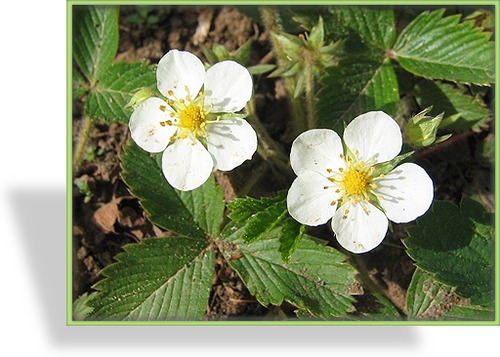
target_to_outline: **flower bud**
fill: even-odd
[[[442,113],[434,117],[426,116],[426,114],[433,108],[431,107],[425,109],[410,119],[404,128],[404,138],[407,143],[415,147],[422,147],[429,146],[436,142],[436,136],[438,128],[443,118],[443,114]],[[442,141],[446,139],[441,137],[438,141]]]

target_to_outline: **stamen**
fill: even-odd
[[[356,149],[355,154],[358,158],[359,156],[359,150]]]
[[[333,206],[337,203],[335,200],[331,202],[330,205]]]
[[[346,209],[345,211],[345,215],[349,214],[349,209]]]
[[[170,126],[174,125],[173,124],[171,120],[167,120],[165,123]]]
[[[347,161],[351,162],[352,160],[352,159],[349,155],[347,158]]]
[[[342,172],[345,170],[343,168],[339,168],[339,171]]]
[[[327,189],[332,186],[325,186],[322,188]]]
[[[333,177],[329,177],[328,180],[332,182],[335,182],[335,179]]]
[[[340,189],[336,189],[335,191],[336,193],[340,193]]]
[[[327,172],[330,173],[334,170],[331,169],[326,169]]]
[[[169,115],[171,116],[169,117],[173,117],[171,118],[175,117],[175,113],[171,112]]]
[[[179,102],[182,104],[186,103],[185,102],[185,100],[181,98],[180,100],[179,98]]]
[[[343,159],[344,159],[344,155],[342,154],[340,154],[340,158]]]
[[[375,189],[378,188],[378,185],[374,183],[373,183],[369,185],[371,186],[371,187]]]
[[[376,196],[381,199],[384,199],[384,197],[385,196],[381,195]]]
[[[169,96],[173,96],[174,94],[174,92],[172,90],[168,90],[167,93]]]
[[[164,125],[165,127],[167,123],[165,122],[160,122],[160,125],[164,127]]]
[[[169,99],[168,98],[167,103],[168,105],[173,106],[174,103],[173,100]]]
[[[358,164],[362,167],[366,166],[364,165],[366,164],[362,161]]]
[[[166,112],[166,106],[165,105],[161,105],[160,104],[159,109],[164,112],[165,110]]]

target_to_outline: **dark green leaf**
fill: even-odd
[[[232,250],[221,250],[229,263],[238,273],[250,291],[262,305],[279,305],[286,301],[299,308],[299,316],[310,315],[325,319],[330,319],[336,317],[345,317],[348,311],[352,309],[352,298],[349,294],[349,287],[355,283],[354,276],[354,268],[343,261],[347,258],[335,249],[325,246],[326,242],[304,235],[300,241],[295,252],[288,262],[282,261],[279,250],[281,230],[276,227],[267,233],[263,239],[250,244],[245,243],[243,236],[245,230],[242,223],[231,222],[224,230],[222,234],[222,240],[231,243]],[[239,252],[238,258],[234,260],[235,252]]]
[[[213,249],[207,246],[207,241],[199,239],[168,237],[170,238],[151,238],[145,239],[139,244],[130,244],[125,247],[125,252],[118,255],[117,262],[104,269],[102,274],[107,278],[97,283],[94,287],[99,293],[88,303],[93,309],[89,319],[96,320],[197,320],[202,318],[205,312],[209,296],[215,261],[215,255]]]
[[[451,296],[451,288],[437,281],[429,274],[418,268],[414,272],[407,294],[407,303],[408,319],[421,319],[438,315],[442,312],[443,307],[440,306],[445,303],[450,303],[446,299]]]
[[[194,190],[185,192],[174,189],[167,182],[160,167],[153,156],[138,147],[132,140],[130,140],[122,157],[123,177],[133,195],[140,198],[142,205],[149,214],[149,219],[155,224],[179,234],[195,238],[203,238],[208,234],[214,236],[219,235],[224,209],[223,193],[221,188],[215,185],[213,177],[200,187]]]
[[[453,132],[462,132],[471,129],[477,129],[485,125],[485,123],[489,118],[489,110],[484,106],[484,102],[480,99],[474,98],[466,94],[461,90],[449,84],[436,81],[421,81],[415,88],[417,101],[421,107],[434,106],[431,112],[435,115],[444,112],[444,118],[440,127]]]
[[[394,56],[404,69],[416,75],[428,78],[439,79],[484,85],[489,85],[493,80],[494,67],[493,44],[490,40],[490,34],[474,27],[471,21],[460,23],[460,16],[456,15],[443,18],[444,9],[432,12],[425,12],[421,14],[404,29],[394,45]]]
[[[373,48],[377,48],[383,51],[390,48],[394,42],[396,34],[394,19],[394,14],[392,9],[379,9],[356,7],[351,6],[340,8],[332,8],[331,12],[331,16],[328,21],[330,21],[330,28],[335,27],[334,32],[344,32],[344,36],[348,33],[353,33],[359,36],[362,42]]]
[[[343,133],[344,124],[348,123],[357,116],[370,110],[382,110],[391,115],[395,110],[395,105],[399,100],[398,82],[394,71],[390,63],[385,61],[381,58],[355,57],[341,61],[338,66],[329,69],[326,76],[321,80],[322,88],[318,94],[317,115],[318,127],[334,129],[339,134]]]
[[[119,32],[118,31],[118,11],[117,7],[103,6],[82,6],[80,7],[75,7],[74,17],[73,52],[73,56],[81,71],[89,83],[92,88],[106,69],[110,66],[116,55],[118,47]]]
[[[245,224],[242,235],[243,240],[247,243],[251,243],[261,239],[265,239],[270,231],[276,228],[280,228],[280,235],[279,239],[280,245],[278,250],[281,254],[281,258],[285,261],[288,261],[294,252],[302,237],[304,231],[304,227],[294,220],[288,213],[286,201],[286,191],[280,191],[276,197],[266,198],[259,200],[252,198],[237,199],[229,204],[229,209],[232,211],[229,216],[233,221]]]
[[[409,237],[403,241],[411,258],[415,260],[418,267],[429,273],[442,283],[455,287],[457,295],[471,299],[471,304],[480,304],[489,302],[493,300],[494,265],[494,246],[493,231],[491,225],[491,217],[478,202],[465,198],[462,202],[460,209],[451,203],[443,201],[435,201],[430,211],[424,216],[416,220],[418,225],[409,229]]]
[[[128,123],[132,110],[124,108],[137,90],[143,87],[156,87],[155,70],[155,66],[148,66],[141,62],[132,63],[120,62],[110,66],[102,75],[102,77],[90,93],[85,108],[85,112],[87,116],[93,119],[100,119],[108,122],[112,122],[116,121],[124,123]]]

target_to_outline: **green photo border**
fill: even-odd
[[[67,214],[66,221],[67,236],[66,243],[66,289],[67,295],[66,304],[66,325],[71,326],[217,326],[384,326],[495,326],[500,325],[500,233],[495,229],[495,319],[491,321],[406,321],[303,321],[299,320],[269,321],[163,321],[74,321],[72,307],[73,302],[72,293],[73,276],[72,271],[73,203],[72,198],[73,175],[72,170],[73,152],[72,133],[73,129],[72,112],[72,25],[73,7],[80,5],[232,5],[236,6],[247,5],[305,5],[309,6],[320,5],[391,5],[450,6],[465,5],[494,7],[495,11],[495,73],[495,83],[499,83],[500,62],[498,56],[500,52],[499,40],[500,17],[498,0],[476,1],[431,1],[427,0],[421,1],[408,0],[392,1],[344,1],[318,0],[307,2],[303,0],[281,0],[225,1],[217,0],[205,1],[201,0],[195,1],[186,0],[182,1],[150,0],[141,1],[135,0],[110,0],[106,1],[88,0],[67,0],[67,39],[66,43],[67,67],[67,107],[66,174],[66,182],[67,186],[66,199]],[[499,181],[500,173],[499,159],[500,155],[499,140],[499,126],[495,125],[494,133],[495,137],[495,167],[494,171],[495,193],[495,227],[500,227],[500,217],[498,213],[500,185]],[[500,118],[499,107],[496,103],[494,110],[495,118]],[[498,103],[500,98],[499,91],[495,90],[494,102]]]

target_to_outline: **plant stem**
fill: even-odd
[[[315,104],[314,85],[314,81],[312,69],[312,59],[309,51],[304,51],[305,77],[306,105],[307,103],[307,118],[308,130],[316,127],[315,119]]]
[[[273,34],[279,34],[283,31],[278,14],[269,6],[265,6],[260,8],[261,15],[264,25],[269,36],[270,42],[276,55],[278,66],[286,65],[289,61],[283,48],[280,43]],[[284,77],[283,79],[289,95],[288,98],[291,109],[291,114],[297,131],[300,132],[307,130],[307,124],[302,103],[299,98],[295,98],[294,96],[296,84],[296,77]]]
[[[86,146],[93,123],[93,122],[89,117],[85,116],[80,131],[77,143],[74,151],[73,160],[73,172],[77,171],[80,165],[82,158],[84,150]]]

